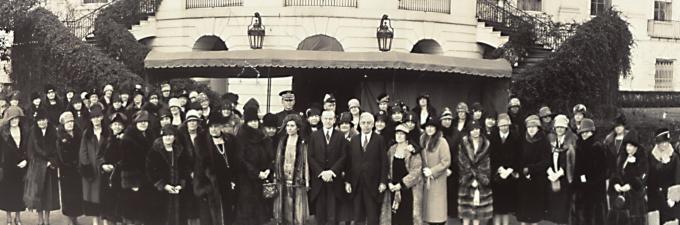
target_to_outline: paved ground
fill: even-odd
[[[51,225],[69,225],[67,218],[62,215],[60,211],[55,211],[51,213]],[[37,217],[37,213],[33,212],[23,212],[22,215],[22,219],[23,225],[37,225],[38,223]],[[88,225],[92,224],[92,217],[80,217],[79,221],[81,225]],[[5,225],[6,215],[3,211],[0,215],[0,225]],[[463,224],[456,220],[450,220],[446,225],[458,225]],[[543,222],[539,225],[552,225],[552,223],[547,222]],[[514,225],[519,223],[513,219],[514,220],[510,223]]]

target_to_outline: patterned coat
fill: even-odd
[[[458,209],[460,218],[475,220],[490,219],[493,215],[493,202],[491,184],[490,155],[489,147],[490,143],[488,139],[480,136],[480,142],[476,149],[470,136],[464,136],[460,144],[460,151],[458,161],[461,175],[460,182],[460,186],[458,194]],[[479,196],[479,203],[474,202],[478,190]],[[477,181],[477,188],[472,187],[475,180]]]

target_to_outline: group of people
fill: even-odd
[[[510,99],[506,112],[498,114],[479,104],[458,103],[453,110],[444,106],[440,112],[433,107],[428,94],[417,96],[417,106],[411,108],[385,94],[377,96],[378,112],[366,112],[358,99],[349,100],[347,112],[336,113],[336,100],[332,94],[325,94],[322,105],[310,107],[304,112],[296,112],[294,91],[279,92],[284,109],[280,112],[259,117],[259,103],[251,98],[238,110],[238,96],[232,92],[211,100],[205,92],[172,90],[171,84],[163,83],[159,92],[145,92],[140,84],[132,90],[116,90],[112,85],[82,93],[67,89],[62,100],[56,87],[47,84],[43,94],[31,93],[29,104],[23,105],[17,92],[0,97],[0,209],[7,212],[7,224],[21,224],[21,211],[37,210],[40,224],[50,224],[50,211],[59,209],[76,225],[81,215],[94,216],[93,224],[258,225],[273,222],[277,224],[308,224],[312,215],[317,224],[362,223],[373,225],[445,224],[449,219],[460,219],[465,224],[509,224],[512,214],[523,224],[535,224],[544,220],[559,224],[647,224],[648,212],[655,212],[662,223],[679,218],[680,185],[680,159],[671,142],[669,129],[658,129],[652,150],[646,149],[621,114],[613,120],[613,128],[603,140],[595,140],[596,127],[585,106],[578,103],[569,115],[556,115],[546,106],[533,113],[525,113],[518,98]]]

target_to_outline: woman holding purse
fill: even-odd
[[[636,137],[629,137],[621,142],[626,152],[621,154],[617,157],[615,169],[611,175],[610,179],[611,185],[608,191],[612,208],[609,214],[609,224],[628,225],[643,225],[646,223],[645,218],[646,212],[645,191],[645,182],[647,170],[647,160],[644,148],[643,149]]]

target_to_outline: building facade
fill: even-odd
[[[632,48],[632,54],[631,76],[620,80],[620,91],[675,91],[680,91],[680,62],[676,61],[680,58],[680,1],[674,0],[651,0],[639,1],[617,0],[513,0],[513,4],[517,5],[520,9],[525,9],[535,14],[546,14],[552,19],[559,22],[585,22],[604,10],[612,7],[620,11],[629,24],[636,45]]]

